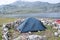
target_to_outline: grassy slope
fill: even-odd
[[[0,25],[4,23],[12,22],[17,19],[14,18],[0,18]]]
[[[49,40],[60,40],[60,37],[56,37],[54,36],[54,32],[58,31],[53,29],[52,30],[51,26],[46,25],[47,29],[45,31],[37,32],[34,34],[42,35],[46,35],[48,39]]]
[[[0,40],[2,40],[2,31],[0,26]]]
[[[12,22],[17,19],[11,18],[0,18],[0,25],[1,25],[5,23]],[[0,40],[2,40],[2,26],[0,26]]]
[[[36,32],[35,34],[41,35],[45,35],[43,34],[47,35],[48,40],[56,40],[54,39],[59,40],[60,40],[58,36],[58,38],[54,37],[54,35],[50,35],[54,33],[54,31],[57,31],[52,29],[51,28],[50,26],[46,26],[47,28],[47,30],[46,31]],[[4,23],[12,22],[13,21],[17,19],[12,18],[0,18],[0,25]],[[1,34],[2,30],[1,32],[1,26],[0,28],[0,40],[2,39],[2,32]]]

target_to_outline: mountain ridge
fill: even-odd
[[[0,13],[7,14],[11,13],[9,14],[14,13],[37,13],[40,12],[38,13],[49,12],[60,12],[60,3],[54,4],[53,4],[46,2],[42,2],[38,1],[34,2],[27,2],[21,1],[17,1],[11,4],[5,5],[0,6]]]

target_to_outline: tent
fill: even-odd
[[[60,24],[60,19],[56,20],[56,23],[59,24]]]
[[[25,21],[24,19],[24,22],[17,27],[17,31],[18,30],[22,32],[28,32],[41,31],[46,29],[46,28],[41,21],[38,20],[32,17],[29,18],[28,17]]]

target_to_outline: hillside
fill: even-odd
[[[53,4],[46,2],[42,2],[38,1],[34,2],[27,2],[21,1],[17,1],[11,4],[5,5],[0,5],[0,14],[6,14],[19,13],[45,13],[56,12],[60,12],[60,3],[54,4]]]

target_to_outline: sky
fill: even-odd
[[[60,0],[20,0],[23,1],[27,1],[31,2],[38,1],[46,2],[53,3],[60,3]],[[4,5],[12,3],[16,1],[19,1],[17,0],[0,0],[0,5]]]

